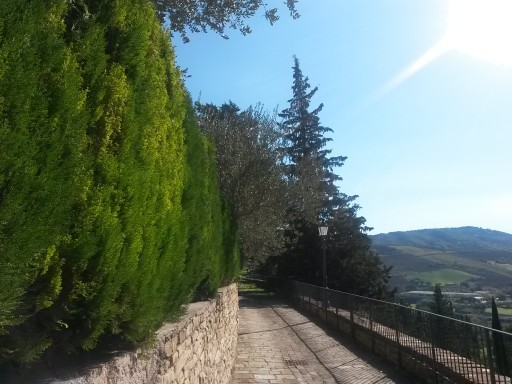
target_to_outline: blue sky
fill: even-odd
[[[195,34],[187,45],[175,39],[177,63],[192,76],[185,81],[193,99],[218,104],[231,100],[244,108],[261,101],[269,110],[285,108],[291,96],[293,54],[299,58],[303,73],[309,77],[311,85],[320,87],[311,105],[325,104],[320,116],[322,124],[333,129],[331,147],[333,156],[349,156],[344,166],[336,171],[344,178],[339,187],[346,194],[359,196],[360,213],[374,229],[371,234],[403,230],[440,227],[477,226],[512,233],[512,149],[512,65],[497,65],[482,58],[451,50],[445,52],[399,83],[393,81],[442,39],[447,30],[447,0],[300,0],[297,6],[302,18],[293,21],[282,8],[280,20],[271,28],[261,15],[249,20],[254,32],[246,37],[233,30],[228,41],[213,33]],[[512,35],[506,38],[512,48]]]

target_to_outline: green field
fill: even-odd
[[[238,283],[239,296],[266,297],[273,297],[275,294],[264,289],[261,285],[256,283],[252,281],[242,281]]]
[[[407,281],[417,277],[426,282],[443,284],[467,282],[473,287],[505,289],[509,288],[512,277],[512,234],[474,227],[464,227],[462,228],[452,228],[430,229],[382,234],[371,236],[374,248],[379,254],[384,264],[393,266],[392,273],[394,277],[401,277],[395,279],[397,287],[403,288],[411,283]],[[467,281],[470,275],[478,276],[478,281]],[[426,274],[425,271],[434,271]]]
[[[503,268],[508,271],[512,271],[512,264],[506,264],[500,263],[496,263],[495,265],[501,268]]]
[[[435,271],[429,272],[411,273],[407,276],[412,279],[418,278],[424,281],[427,281],[433,284],[459,284],[471,278],[476,276],[462,271],[451,269],[441,269]]]
[[[512,309],[510,308],[504,308],[498,307],[498,313],[501,317],[501,315],[506,316],[512,316]],[[485,311],[487,313],[492,313],[491,308],[486,308]]]

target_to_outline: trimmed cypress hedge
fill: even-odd
[[[231,280],[238,272],[238,244],[229,206],[220,196],[212,146],[198,131],[191,104],[176,67],[168,33],[161,28],[151,3],[145,0],[92,1],[44,0],[2,0],[0,7],[0,300],[0,361],[25,364],[38,358],[45,350],[65,352],[93,349],[99,341],[113,338],[136,343],[147,340],[161,323],[178,315],[182,307],[197,292],[201,295],[214,292],[220,284]]]

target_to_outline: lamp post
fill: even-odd
[[[322,239],[322,268],[323,290],[323,308],[327,308],[326,292],[327,288],[327,283],[326,260],[326,238],[328,231],[328,226],[323,225],[318,227],[319,233],[319,235]]]

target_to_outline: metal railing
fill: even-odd
[[[505,332],[401,305],[337,291],[303,283],[278,280],[266,280],[271,288],[280,288],[299,306],[312,312],[323,318],[340,330],[350,333],[357,339],[357,335],[365,337],[373,350],[380,349],[382,354],[389,354],[390,349],[394,351],[395,359],[402,368],[410,368],[412,362],[428,368],[434,378],[431,382],[478,383],[495,384],[512,383],[512,334]]]

